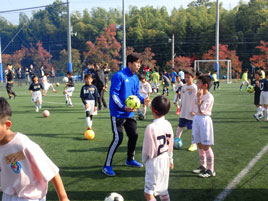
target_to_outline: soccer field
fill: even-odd
[[[41,112],[36,113],[27,86],[19,87],[15,84],[14,90],[17,94],[16,99],[9,100],[13,110],[12,123],[12,130],[25,134],[41,146],[46,153],[60,169],[60,173],[69,197],[71,201],[103,201],[106,195],[111,192],[119,192],[126,201],[140,201],[145,200],[143,194],[145,169],[130,168],[125,166],[127,146],[127,138],[125,134],[123,142],[114,156],[113,165],[116,177],[106,177],[101,171],[106,157],[107,149],[112,139],[109,110],[99,111],[97,116],[93,117],[93,126],[96,136],[94,140],[85,140],[83,134],[86,129],[85,116],[81,101],[79,96],[82,83],[76,83],[76,88],[72,98],[74,107],[65,107],[65,100],[62,94],[63,86],[57,87],[58,93],[54,94],[50,91],[47,96],[43,98],[43,108],[50,111],[50,117],[43,118]],[[245,90],[240,92],[239,83],[227,84],[222,83],[220,90],[212,91],[215,101],[212,118],[214,126],[215,144],[213,148],[215,156],[215,165],[216,177],[204,179],[192,174],[191,170],[199,166],[199,159],[198,152],[187,152],[191,139],[191,131],[184,130],[182,137],[183,143],[182,149],[174,151],[174,168],[170,173],[169,192],[172,201],[214,201],[221,192],[236,178],[237,185],[233,186],[233,191],[223,200],[230,201],[266,201],[268,197],[267,183],[268,179],[268,157],[267,153],[255,160],[256,164],[252,166],[247,164],[268,144],[268,122],[258,122],[252,117],[256,110],[253,101],[253,94],[248,94]],[[153,119],[150,111],[148,108],[147,119],[138,122],[138,129],[139,137],[136,150],[136,160],[141,161],[142,142],[145,128]],[[171,122],[175,134],[179,117],[175,113],[175,108],[173,104],[170,111],[166,118]],[[57,200],[57,194],[50,182],[47,197],[48,201]],[[0,84],[0,96],[7,97],[4,84]],[[236,177],[245,167],[248,172],[244,177]],[[173,99],[174,91],[168,98]],[[108,103],[108,91],[105,95]]]

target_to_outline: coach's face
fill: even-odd
[[[141,62],[142,61],[138,60],[132,63],[130,62],[129,61],[128,66],[129,68],[133,74],[138,72],[141,66]]]

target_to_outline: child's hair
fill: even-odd
[[[186,75],[190,75],[193,79],[194,77],[194,72],[189,70],[187,70],[183,73]]]
[[[34,75],[32,78],[32,82],[34,82],[34,78],[38,78],[38,76]]]
[[[246,69],[245,72],[248,72],[248,69]]]
[[[48,76],[50,74],[47,72],[45,72],[45,76]]]
[[[0,123],[3,124],[5,123],[6,119],[10,119],[10,118],[12,114],[11,108],[9,104],[5,98],[4,97],[0,97]]]
[[[142,80],[146,78],[144,74],[140,74],[139,76],[139,80]]]
[[[181,78],[181,77],[178,73],[176,77],[177,78]]]
[[[72,73],[71,72],[67,72],[67,76],[68,75],[72,76]]]
[[[254,73],[260,76],[262,76],[262,72],[259,70]]]
[[[94,79],[93,78],[92,74],[85,74],[84,76],[84,80],[85,80],[90,77],[90,78]]]
[[[217,73],[219,71],[215,70],[214,69],[214,73]]]
[[[128,64],[129,63],[133,63],[139,60],[140,60],[140,58],[138,54],[136,53],[132,53],[128,55],[127,58],[127,66]]]
[[[208,75],[202,75],[198,77],[198,80],[202,81],[203,84],[207,84],[208,86],[208,88],[209,90],[212,84],[212,78]]]
[[[170,103],[169,99],[162,95],[160,96],[158,96],[153,99],[151,105],[152,109],[155,114],[159,116],[163,116],[169,112],[170,108]]]

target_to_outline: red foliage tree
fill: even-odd
[[[24,58],[26,54],[27,49],[25,49],[24,46],[21,50],[17,50],[14,54],[10,55],[11,54],[3,54],[2,57],[3,63],[7,64],[8,63],[12,64],[15,68],[21,67],[21,62]]]
[[[242,68],[241,67],[242,65],[240,61],[239,62],[239,58],[236,54],[236,51],[234,50],[229,51],[228,49],[228,45],[225,45],[219,44],[219,59],[222,60],[231,60],[232,69],[238,72],[242,72]],[[214,46],[213,45],[212,49],[208,50],[208,52],[203,55],[202,59],[205,60],[215,60],[215,53],[216,47]],[[220,62],[221,67],[226,67],[226,63]]]
[[[178,71],[179,69],[184,70],[191,68],[192,64],[192,58],[190,57],[178,56],[174,58],[174,67],[175,71]],[[166,65],[167,67],[171,68],[172,66],[172,62],[171,60],[167,62]]]
[[[257,46],[254,48],[261,50],[259,51],[263,54],[255,55],[253,55],[250,59],[250,60],[256,68],[257,67],[264,67],[262,68],[267,69],[268,67],[268,42],[260,41],[261,46]]]
[[[112,24],[108,27],[104,28],[104,33],[97,37],[95,43],[90,42],[92,41],[87,41],[86,43],[86,47],[87,51],[83,53],[84,59],[88,62],[101,64],[108,63],[108,64],[112,70],[113,71],[118,70],[119,59],[120,57],[119,52],[121,48],[121,47],[120,43],[116,40],[115,35],[116,37],[116,28],[114,24]]]

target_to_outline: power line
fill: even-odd
[[[50,5],[47,5],[43,6],[31,7],[27,8],[17,9],[12,10],[0,11],[0,14],[4,13],[13,12],[21,11],[28,10],[32,10],[42,8],[49,6],[52,6]],[[68,3],[61,3],[57,4],[53,4],[53,6],[57,6],[66,4]]]

